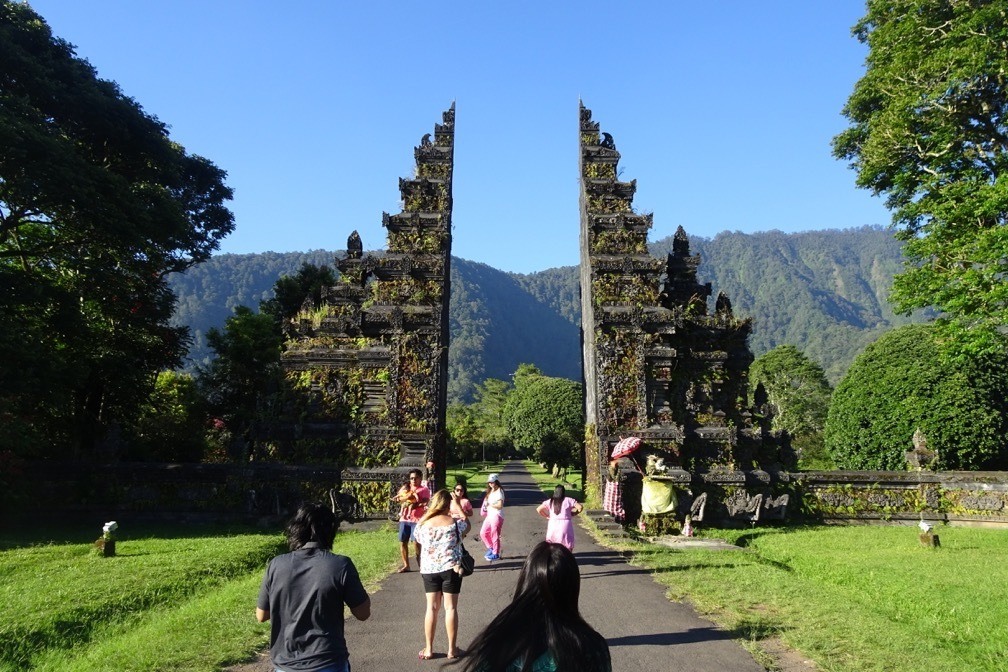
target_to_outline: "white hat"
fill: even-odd
[[[495,482],[500,483],[500,481],[499,477],[497,473],[491,473],[488,477],[487,481],[488,483]]]

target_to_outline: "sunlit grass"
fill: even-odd
[[[0,557],[0,670],[79,670],[217,670],[222,665],[249,659],[266,646],[269,626],[255,623],[252,612],[265,565],[274,554],[287,550],[282,535],[245,530],[201,536],[196,530],[176,528],[170,537],[163,528],[158,536],[141,536],[140,531],[118,543],[117,557],[103,558],[96,555],[90,544],[62,543],[22,546],[8,536],[4,538]],[[374,583],[388,573],[395,561],[387,541],[388,529],[372,532],[340,533],[333,550],[351,556],[366,583]]]
[[[525,465],[536,484],[545,494],[552,495],[554,488],[558,485],[563,485],[567,495],[579,501],[584,501],[581,485],[582,481],[582,475],[580,470],[571,469],[567,470],[566,479],[561,480],[554,477],[551,472],[536,463],[529,461],[524,461]]]
[[[741,552],[675,550],[648,544],[611,540],[607,543],[636,551],[634,563],[651,568],[673,599],[686,599],[743,641],[775,637],[814,660],[821,669],[850,671],[887,670],[915,671],[1008,670],[1008,568],[1002,560],[1008,553],[1008,531],[954,527],[940,528],[941,549],[926,548],[919,543],[916,527],[840,527],[758,528],[754,530],[706,530],[703,535],[724,538],[745,547]]]

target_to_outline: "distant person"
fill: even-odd
[[[459,519],[464,518],[468,519],[473,513],[473,507],[468,497],[467,486],[460,482],[455,484],[452,493],[452,505],[451,514],[453,518]]]
[[[571,497],[567,497],[564,486],[558,484],[554,490],[553,496],[537,507],[537,513],[550,521],[547,526],[546,541],[563,545],[569,550],[573,552],[575,543],[573,517],[582,512],[583,506]]]
[[[420,544],[415,541],[413,534],[416,524],[425,513],[427,504],[430,498],[430,490],[421,484],[421,470],[412,468],[408,473],[407,481],[401,486],[396,495],[395,500],[400,503],[399,525],[398,536],[400,544],[401,558],[401,565],[397,572],[410,572],[409,553],[409,542],[414,541],[417,564],[419,565],[421,550]]]
[[[435,462],[431,460],[428,460],[425,465],[425,470],[422,484],[432,493],[436,492],[438,488],[436,486],[436,477]]]
[[[512,600],[472,642],[463,672],[564,672],[568,671],[611,672],[611,660],[607,641],[581,617],[578,606],[580,583],[579,569],[572,553],[561,545],[541,541],[528,555],[521,570]]]
[[[459,520],[450,515],[456,499],[445,490],[439,490],[432,498],[425,514],[417,525],[415,536],[423,551],[419,563],[425,591],[426,605],[424,624],[425,647],[419,651],[418,658],[424,661],[433,657],[433,645],[439,610],[444,609],[447,640],[447,658],[452,659],[458,658],[460,654],[457,643],[459,617],[457,606],[463,578],[461,569],[462,545],[465,534],[471,529],[466,514]]]
[[[277,672],[307,671],[326,672],[350,672],[349,656],[344,635],[344,604],[359,621],[367,620],[371,612],[370,599],[362,584],[355,566],[350,558],[330,552],[338,524],[331,509],[315,504],[301,506],[287,526],[288,545],[292,552],[274,557],[269,564],[262,582],[257,602],[256,617],[259,622],[271,621],[270,642],[270,655]]]
[[[492,561],[500,559],[502,530],[504,521],[503,510],[505,499],[504,489],[501,485],[498,474],[493,473],[488,476],[488,482],[481,509],[481,514],[484,518],[480,533],[480,537],[488,549],[485,555],[485,560]]]

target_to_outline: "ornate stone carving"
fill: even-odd
[[[369,510],[388,508],[388,495],[373,485],[401,480],[407,467],[421,464],[425,454],[433,457],[439,469],[443,469],[447,370],[449,273],[451,248],[451,202],[455,111],[453,105],[413,151],[417,162],[416,177],[398,179],[404,210],[396,215],[382,214],[382,222],[388,232],[387,253],[379,257],[364,254],[358,231],[349,234],[346,257],[336,260],[342,276],[340,284],[324,290],[319,305],[309,301],[288,342],[282,361],[290,382],[303,386],[304,405],[280,419],[273,434],[290,437],[290,441],[330,446],[330,462],[343,467],[344,485],[371,484],[366,490],[379,498],[368,505]],[[355,510],[345,498],[340,506]],[[360,469],[363,463],[375,468]]]
[[[765,487],[771,478],[759,468],[778,470],[793,465],[793,457],[781,435],[771,434],[765,398],[757,409],[747,407],[747,371],[753,357],[746,344],[752,322],[734,317],[729,297],[719,292],[712,314],[707,311],[712,285],[696,280],[700,256],[691,256],[686,231],[679,226],[664,264],[646,253],[647,234],[654,218],[633,213],[636,180],[625,182],[617,179],[619,154],[611,135],[601,130],[583,104],[580,111],[581,233],[581,276],[587,423],[598,433],[597,452],[587,455],[589,482],[601,489],[603,475],[605,436],[634,434],[647,442],[649,429],[679,427],[683,433],[664,463],[691,472],[694,479],[707,483],[745,485],[744,469],[757,469],[752,478]],[[752,519],[760,518],[758,506]]]

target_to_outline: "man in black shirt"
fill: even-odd
[[[271,621],[270,654],[277,672],[350,672],[349,657],[344,634],[343,608],[345,604],[359,621],[370,617],[370,599],[361,582],[355,566],[349,558],[331,552],[337,524],[334,514],[325,506],[310,504],[301,507],[287,526],[288,543],[292,552],[272,558],[263,580],[257,602],[256,617],[259,622]]]

